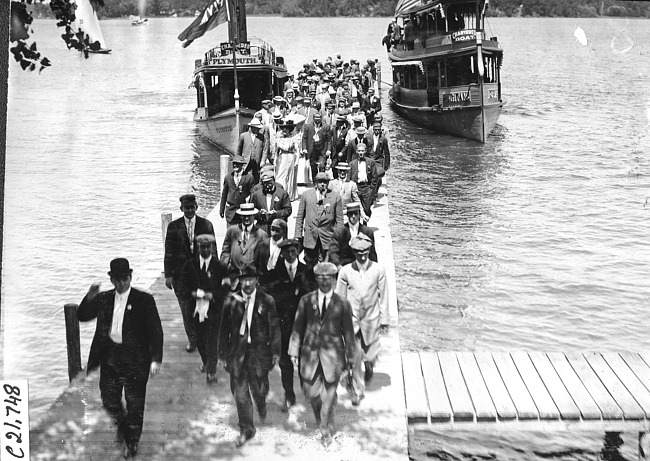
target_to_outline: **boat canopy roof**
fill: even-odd
[[[479,3],[481,4],[490,2],[487,0],[434,0],[430,1],[424,0],[399,0],[396,6],[394,17],[406,16],[424,11],[435,9],[441,10],[452,4],[468,4]]]
[[[392,62],[391,63],[392,67],[405,66],[414,65],[418,66],[421,72],[424,73],[424,69],[422,61],[416,60],[411,60],[413,61]]]

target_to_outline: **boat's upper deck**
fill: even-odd
[[[236,49],[236,66],[249,67],[269,66],[277,70],[286,70],[286,66],[282,57],[277,55],[273,47],[263,40],[256,37],[250,37],[249,41],[237,44]],[[206,52],[203,59],[197,59],[195,62],[195,72],[202,67],[217,67],[232,68],[233,64],[233,42],[223,42],[218,46],[213,48]]]
[[[405,43],[398,43],[391,47],[389,58],[392,61],[400,61],[432,57],[455,53],[461,53],[464,51],[475,51],[477,44],[477,31],[474,29],[464,29],[446,34],[424,34],[415,39],[412,49],[408,49]],[[483,38],[480,32],[483,51],[488,53],[493,52],[498,54],[504,52],[497,41],[497,37]]]

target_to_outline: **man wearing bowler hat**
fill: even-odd
[[[219,216],[226,219],[227,227],[237,223],[235,220],[237,216],[236,212],[241,204],[245,203],[251,192],[255,184],[255,180],[251,174],[247,174],[243,170],[246,160],[240,154],[232,158],[233,170],[230,174],[225,176],[221,196]]]
[[[226,232],[220,257],[221,262],[227,267],[231,280],[231,288],[235,289],[237,287],[238,275],[244,267],[261,264],[261,259],[258,247],[268,236],[266,232],[255,224],[254,218],[259,212],[252,203],[243,203],[237,212],[241,219],[240,223],[229,227]]]
[[[117,427],[117,440],[125,442],[124,457],[136,456],[143,425],[147,380],[159,372],[163,355],[163,331],[154,298],[149,294],[131,287],[132,273],[128,260],[124,258],[117,258],[111,261],[108,274],[115,289],[99,293],[100,284],[93,284],[79,305],[78,312],[78,321],[89,321],[97,318],[95,333],[88,360],[87,374],[99,366],[100,378],[99,384],[103,406],[110,415]],[[126,409],[122,404],[122,393],[126,399]]]
[[[202,360],[201,373],[207,373],[206,380],[208,384],[217,383],[217,345],[218,327],[225,294],[225,290],[222,286],[222,280],[228,276],[227,270],[215,255],[216,247],[215,237],[209,233],[197,236],[196,240],[199,247],[199,255],[186,262],[182,271],[181,282],[188,304],[189,311],[193,314],[193,318],[197,341],[197,347]]]
[[[331,143],[331,136],[330,127],[322,122],[322,115],[318,112],[313,115],[313,122],[304,124],[302,140],[302,153],[309,160],[312,178],[315,178],[319,171],[324,171],[326,166],[327,160],[330,159],[332,146]]]
[[[279,364],[281,372],[281,380],[285,395],[281,411],[285,412],[297,401],[293,387],[294,366],[288,354],[289,342],[298,305],[301,297],[310,291],[306,265],[297,260],[301,250],[299,241],[295,239],[285,239],[277,243],[282,255],[273,269],[261,277],[260,282],[267,292],[274,298],[279,319],[282,343],[281,354]]]
[[[309,266],[313,266],[319,261],[325,260],[334,228],[343,224],[343,214],[341,198],[338,194],[328,189],[329,177],[325,172],[321,172],[316,175],[314,188],[306,190],[301,196],[295,224],[294,237],[301,239],[305,254],[305,261]]]
[[[230,385],[236,404],[239,422],[240,433],[236,440],[236,446],[240,447],[256,434],[254,422],[253,401],[254,399],[260,419],[264,423],[267,414],[266,397],[269,391],[268,373],[278,362],[280,358],[281,339],[274,299],[258,287],[258,270],[253,266],[245,266],[239,274],[239,289],[227,296],[224,305],[219,340],[219,357],[226,362],[226,369],[230,375]]]
[[[354,364],[355,343],[351,304],[345,299],[336,294],[333,289],[337,272],[336,265],[326,262],[317,264],[314,268],[318,289],[301,298],[295,318],[288,351],[295,366],[299,365],[303,391],[311,406],[320,428],[322,444],[326,447],[331,444],[334,430],[334,416],[337,399],[336,389],[342,372]]]
[[[193,257],[198,255],[199,250],[196,241],[196,236],[203,234],[210,234],[214,236],[213,224],[208,220],[196,215],[197,206],[195,194],[187,194],[180,197],[181,206],[184,216],[171,222],[168,226],[165,241],[164,267],[166,288],[173,289],[178,300],[188,341],[186,348],[187,352],[193,352],[196,348],[196,335],[192,315],[188,306],[188,300],[184,295],[180,280],[182,269],[185,263]]]
[[[387,333],[389,324],[389,313],[385,270],[383,266],[369,259],[369,253],[374,244],[369,237],[364,234],[359,234],[350,241],[350,246],[355,256],[355,261],[343,267],[340,271],[335,292],[343,298],[348,300],[352,306],[353,320],[356,342],[355,362],[353,369],[353,377],[352,404],[356,406],[364,396],[365,386],[373,377],[374,367],[380,348],[379,333]]]

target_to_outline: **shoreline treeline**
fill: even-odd
[[[499,17],[637,17],[650,18],[650,4],[646,1],[604,0],[491,0],[487,11],[488,16]],[[370,17],[391,17],[394,13],[396,0],[331,0],[325,2],[321,0],[246,0],[246,12],[251,15],[279,15],[289,17],[335,17],[339,16]],[[194,16],[195,11],[199,11],[205,6],[206,0],[147,0],[144,15],[150,17],[163,16]],[[104,7],[99,9],[98,14],[100,18],[114,18],[142,14],[138,8],[139,0],[104,0]],[[49,4],[35,2],[31,7],[34,17],[41,18],[52,17]]]

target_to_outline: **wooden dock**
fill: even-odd
[[[407,412],[410,433],[426,434],[443,430],[485,431],[494,432],[513,430],[556,431],[560,430],[616,432],[635,431],[645,435],[650,429],[650,353],[611,353],[477,352],[413,352],[402,354]],[[640,436],[640,445],[647,442],[647,438]],[[650,455],[646,447],[645,456]]]
[[[236,449],[233,442],[238,434],[236,407],[229,386],[229,376],[222,370],[218,371],[219,382],[209,387],[199,369],[201,361],[198,352],[188,354],[185,350],[186,339],[177,302],[173,292],[165,287],[162,275],[150,288],[160,313],[165,336],[163,361],[161,374],[149,380],[143,431],[138,459],[146,460],[205,459],[298,460],[407,459],[407,426],[398,331],[394,267],[389,222],[387,197],[383,189],[383,196],[375,207],[370,225],[376,228],[376,244],[380,262],[386,266],[390,290],[391,332],[382,339],[382,353],[375,369],[375,375],[360,406],[354,408],[346,391],[340,385],[336,419],[337,426],[333,444],[326,449],[322,447],[317,426],[311,409],[300,391],[297,374],[294,383],[298,401],[288,414],[280,412],[283,395],[278,367],[271,372],[267,422],[257,427],[257,435],[242,448]],[[98,386],[98,371],[88,378],[78,377],[52,406],[41,420],[32,425],[30,437],[31,460],[122,460],[120,445],[113,442],[115,434],[108,417],[102,409]],[[219,250],[226,230],[222,222],[214,212],[207,217],[214,223]],[[289,221],[289,231],[293,233],[294,219]],[[88,353],[85,349],[82,353],[85,361]],[[294,217],[298,204],[297,200],[294,204]]]

